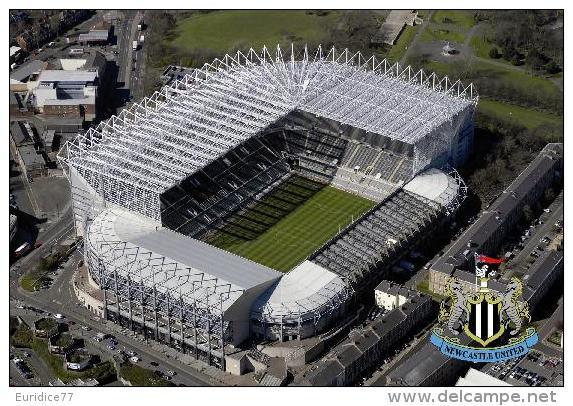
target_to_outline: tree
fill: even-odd
[[[525,63],[531,67],[535,71],[541,70],[548,60],[547,57],[537,50],[538,49],[532,48],[528,53],[525,59]]]
[[[554,61],[552,60],[547,64],[545,68],[548,74],[555,74],[560,72],[561,70],[560,66]]]
[[[492,47],[489,51],[489,57],[493,59],[499,59],[501,55],[497,47]]]

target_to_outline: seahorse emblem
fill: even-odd
[[[510,331],[510,335],[514,336],[518,334],[522,328],[524,319],[529,322],[531,318],[529,311],[528,303],[518,301],[518,298],[521,296],[523,289],[522,283],[518,279],[514,277],[507,286],[505,294],[503,296],[501,312],[502,316],[505,315],[503,321],[507,327],[511,321],[515,327]]]
[[[446,291],[451,300],[451,303],[449,309],[444,301],[442,301],[440,307],[439,321],[445,324],[448,330],[454,335],[458,335],[459,331],[456,327],[456,325],[461,326],[464,324],[464,320],[462,320],[465,314],[465,321],[467,321],[468,315],[468,310],[466,306],[467,302],[466,294],[460,281],[456,278],[450,278],[446,284]]]

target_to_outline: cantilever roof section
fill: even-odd
[[[68,148],[70,156],[64,158],[72,165],[77,164],[88,170],[107,173],[155,193],[161,193],[228,151],[266,128],[272,123],[297,108],[406,143],[415,143],[476,102],[477,95],[471,86],[464,87],[460,82],[453,82],[371,58],[367,60],[358,53],[353,55],[346,50],[312,54],[305,54],[301,60],[288,60],[279,50],[274,57],[266,49],[260,55],[253,51],[241,56],[226,56],[167,88],[89,131]],[[153,170],[141,159],[149,155]]]
[[[121,240],[146,249],[154,253],[230,283],[245,290],[280,277],[282,274],[267,267],[202,242],[164,228],[147,218],[129,212],[119,211],[114,225],[116,234]]]

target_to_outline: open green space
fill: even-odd
[[[492,100],[481,99],[478,104],[478,109],[489,116],[494,116],[509,121],[515,121],[515,123],[520,124],[530,129],[532,129],[545,124],[550,124],[559,126],[563,126],[563,117],[561,116],[542,112],[517,106],[507,103],[500,102]]]
[[[170,44],[183,49],[207,48],[216,51],[225,52],[232,48],[245,46],[259,48],[265,45],[272,47],[279,43],[288,43],[299,40],[315,43],[321,41],[325,36],[329,27],[337,21],[339,13],[335,11],[329,12],[325,15],[308,14],[302,10],[259,10],[255,11],[243,10],[227,10],[195,15],[180,21],[175,29],[176,36]]]
[[[226,226],[207,239],[206,242],[282,272],[287,272],[321,246],[357,217],[374,206],[374,202],[347,192],[297,176],[293,176],[278,186],[251,208],[229,220]]]
[[[120,367],[120,376],[129,381],[133,386],[174,386],[173,384],[165,379],[154,371],[140,367],[140,366],[132,364],[128,362],[124,362]]]
[[[560,95],[561,92],[557,86],[545,77],[537,76],[530,74],[522,69],[518,69],[508,64],[507,67],[485,60],[479,60],[474,63],[472,68],[482,76],[493,78],[501,78],[506,82],[511,85],[522,87],[528,89],[532,92],[541,92],[552,95]]]
[[[420,36],[420,40],[423,42],[442,41],[446,41],[458,43],[463,43],[465,39],[465,33],[455,29],[435,27],[429,26]]]
[[[388,59],[393,62],[398,62],[402,57],[412,42],[420,26],[412,26],[406,25],[406,26],[396,42],[392,47],[388,53],[387,56]]]
[[[458,43],[463,43],[467,33],[475,23],[472,12],[464,10],[436,10],[431,17],[430,23],[426,30],[421,34],[420,39],[422,42],[443,41],[448,41]]]
[[[438,10],[433,13],[431,20],[432,22],[440,24],[450,24],[458,26],[465,30],[469,29],[476,24],[473,16],[473,12],[468,10]]]

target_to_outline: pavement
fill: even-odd
[[[22,302],[55,314],[60,313],[77,324],[70,329],[81,337],[87,338],[92,346],[99,347],[103,355],[111,358],[113,354],[107,347],[107,342],[100,344],[89,341],[98,331],[114,335],[119,343],[119,347],[128,350],[135,350],[143,360],[141,365],[154,370],[158,369],[163,371],[172,370],[177,373],[173,380],[174,384],[182,384],[186,386],[206,386],[219,384],[217,381],[192,368],[185,366],[177,359],[177,355],[170,355],[166,347],[152,342],[146,343],[124,334],[120,326],[99,318],[77,303],[77,299],[73,291],[71,283],[71,277],[82,257],[81,252],[75,251],[55,277],[51,287],[34,293],[25,292],[15,284],[10,285],[11,296],[18,301],[11,302],[11,314],[18,315],[20,311],[30,312],[29,317],[39,317],[27,310],[17,309],[15,305]],[[81,325],[90,327],[92,331],[88,333],[81,329]],[[159,367],[150,366],[152,361],[158,363]],[[33,257],[27,256],[27,262],[33,261]],[[39,250],[33,252],[37,257]],[[179,358],[183,355],[177,352]]]

